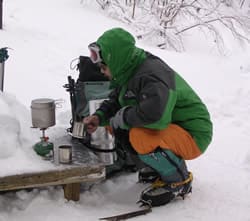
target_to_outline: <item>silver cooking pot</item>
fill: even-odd
[[[58,101],[60,100],[56,100],[47,98],[40,98],[38,99],[32,100],[31,105],[31,106],[32,126],[36,128],[46,129],[47,128],[55,125],[56,121],[55,114],[56,104],[60,103]]]

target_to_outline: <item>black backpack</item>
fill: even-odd
[[[100,69],[97,64],[92,63],[91,59],[86,56],[79,56],[78,61],[76,68],[79,73],[78,77],[76,81],[70,76],[68,76],[68,84],[65,84],[64,87],[70,94],[71,109],[72,115],[72,120],[70,121],[71,127],[69,130],[71,133],[75,121],[80,121],[89,114],[89,100],[102,99],[107,98],[109,93],[110,93],[109,86],[110,83],[107,77],[104,76],[100,71]]]
[[[78,82],[79,81],[83,82],[92,81],[90,82],[95,81],[93,82],[100,81],[108,81],[108,78],[103,75],[100,71],[100,69],[96,64],[92,63],[92,62],[89,57],[85,56],[80,56],[79,58],[79,62],[77,65],[77,69],[79,72]]]

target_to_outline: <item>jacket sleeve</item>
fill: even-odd
[[[94,114],[98,116],[100,121],[100,126],[104,126],[109,124],[109,119],[115,115],[116,113],[121,107],[118,101],[119,90],[121,89],[117,88],[110,93],[110,94],[107,100],[104,100],[103,102]]]
[[[133,79],[133,88],[137,88],[136,95],[137,105],[129,107],[124,114],[124,119],[127,124],[131,127],[144,127],[156,129],[161,129],[166,128],[171,121],[172,111],[174,107],[176,99],[175,93],[170,87],[167,80],[160,78],[155,74],[146,74],[136,79]]]

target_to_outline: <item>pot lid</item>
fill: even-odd
[[[55,101],[53,99],[47,98],[38,98],[40,99],[36,99],[32,100],[31,105],[32,108],[50,108],[55,107]]]

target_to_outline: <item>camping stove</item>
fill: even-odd
[[[53,158],[53,150],[54,146],[52,142],[49,142],[49,137],[45,136],[45,130],[47,130],[43,128],[39,130],[43,131],[42,132],[42,136],[40,137],[40,141],[36,143],[35,143],[33,147],[36,153],[41,156],[47,159],[48,158],[49,160],[52,156]]]
[[[49,128],[50,127],[55,125],[55,109],[56,103],[55,105],[55,100],[46,98],[42,98],[38,99],[32,100],[31,105],[32,125],[32,128],[37,128],[41,130],[42,131],[42,135],[39,142],[35,143],[33,147],[37,154],[45,158],[46,160],[46,158],[50,159],[53,155],[53,147],[54,147],[53,143],[49,142],[49,138],[45,135],[45,130]]]

